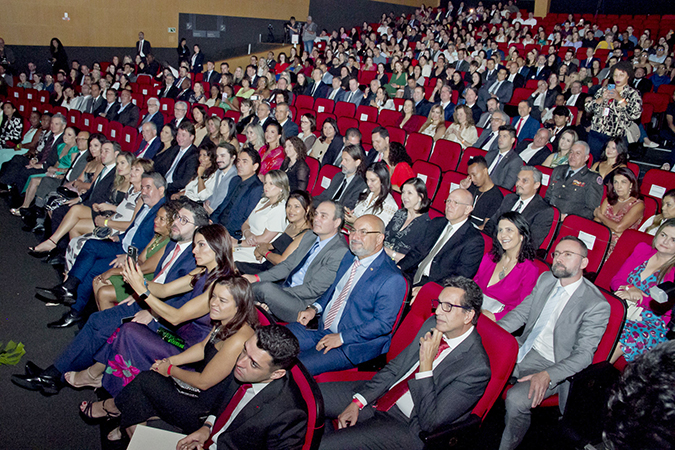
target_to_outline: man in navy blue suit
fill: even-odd
[[[12,380],[20,386],[32,390],[38,390],[47,395],[57,393],[62,386],[63,376],[66,372],[84,370],[94,363],[94,356],[121,323],[122,319],[134,316],[133,322],[144,324],[155,331],[159,328],[159,324],[150,313],[130,297],[117,306],[92,314],[85,325],[70,344],[57,358],[52,365],[43,371],[37,365],[30,361],[26,363],[26,373],[22,375],[13,375]],[[196,229],[209,223],[209,218],[203,207],[191,201],[174,202],[175,206],[182,204],[172,225],[170,234],[171,240],[165,249],[163,255],[155,269],[153,282],[161,284],[167,284],[188,274],[195,268],[195,260],[192,254],[192,240]],[[164,299],[167,305],[178,309],[190,299],[191,293]],[[153,283],[149,283],[149,290],[154,290]],[[101,281],[107,279],[105,272],[101,277]],[[70,380],[76,383],[81,380]],[[84,380],[89,383],[93,380]]]
[[[157,136],[158,131],[154,122],[147,122],[142,125],[142,133],[143,138],[136,153],[137,158],[153,159],[156,154],[163,144]]]
[[[312,375],[351,368],[386,352],[389,348],[393,329],[407,292],[405,280],[393,261],[383,250],[385,226],[381,219],[373,215],[364,215],[355,221],[353,229],[350,233],[350,249],[353,254],[347,253],[340,264],[333,284],[317,301],[298,314],[298,322],[287,325],[299,340],[301,351],[299,358]],[[318,330],[306,330],[306,324],[318,315]]]
[[[523,100],[518,105],[518,113],[520,114],[512,119],[511,124],[515,127],[516,131],[517,140],[520,141],[527,139],[533,139],[536,133],[542,124],[530,115],[532,108],[527,100]]]
[[[452,121],[456,105],[452,101],[452,88],[447,85],[443,85],[440,92],[440,101],[438,104],[443,108],[445,121]]]
[[[151,97],[146,101],[148,112],[143,118],[141,122],[141,126],[147,122],[153,122],[156,126],[158,132],[160,132],[164,124],[165,118],[160,110],[160,104],[159,100],[155,97]],[[141,127],[139,127],[139,131],[142,131]]]
[[[84,310],[93,292],[92,283],[95,277],[107,271],[111,265],[118,267],[124,263],[128,250],[132,246],[142,252],[154,236],[154,221],[157,211],[165,202],[166,180],[159,174],[155,172],[143,175],[141,186],[141,197],[144,204],[136,215],[134,220],[125,231],[113,240],[88,240],[80,252],[65,282],[52,289],[38,289],[59,303],[72,305],[70,311],[64,314],[62,318],[57,321],[47,324],[49,328],[64,328],[69,327],[81,321]]]
[[[330,89],[330,87],[322,81],[323,74],[321,70],[317,68],[312,71],[312,79],[315,81],[305,89],[304,95],[310,96],[314,98],[326,98]]]
[[[414,90],[413,95],[413,99],[415,106],[415,114],[427,117],[431,108],[432,103],[426,100],[424,87],[420,86],[416,86]]]

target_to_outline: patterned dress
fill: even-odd
[[[616,205],[609,205],[603,215],[608,219],[614,222],[619,223],[630,210],[630,209],[637,204],[643,203],[643,201],[638,199],[630,199],[621,207],[615,211]],[[621,233],[612,232],[609,248],[606,257],[608,259],[615,247],[618,240],[621,235]],[[627,229],[638,229],[643,217],[641,216]]]
[[[644,307],[639,321],[635,321],[627,320],[620,338],[620,345],[626,361],[632,361],[641,354],[659,344],[666,341],[666,322],[647,308],[647,304],[642,302],[637,304]],[[644,280],[641,280],[641,274],[648,262],[648,259],[645,262],[631,271],[627,279],[627,283],[631,284],[649,296],[651,287],[655,286],[657,282],[658,272],[655,272]]]
[[[283,162],[285,158],[285,154],[282,146],[269,150],[268,145],[264,145],[259,151],[261,162],[259,174],[264,175],[270,171],[280,169]]]

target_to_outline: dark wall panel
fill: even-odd
[[[571,12],[584,14],[587,13],[613,14],[627,14],[632,15],[641,14],[675,14],[675,3],[671,0],[650,0],[647,2],[637,2],[633,0],[575,0],[573,4],[570,4],[569,0],[552,0],[550,10],[553,13],[566,13]]]
[[[367,0],[340,0],[339,2],[334,0],[310,0],[310,14],[321,30],[326,28],[329,32],[342,26],[349,27],[361,25],[365,21],[370,23],[374,22],[378,22],[383,13],[387,14],[392,11],[397,15],[404,13],[408,14],[414,12],[414,7]],[[305,18],[297,18],[304,21]]]

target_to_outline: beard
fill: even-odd
[[[576,275],[578,271],[571,271],[570,269],[566,268],[558,263],[557,263],[552,266],[551,271],[554,276],[559,279],[562,278],[570,278]]]

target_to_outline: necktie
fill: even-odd
[[[453,227],[449,222],[443,234],[439,238],[437,242],[425,259],[421,262],[415,275],[414,280],[414,284],[418,284],[423,277],[427,267],[429,266],[439,251],[440,251],[450,238]]]
[[[360,260],[356,259],[352,266],[351,272],[347,282],[340,293],[338,297],[333,304],[329,312],[328,311],[324,320],[324,329],[329,329],[333,323],[336,318],[339,311],[342,305],[346,299],[349,292],[356,273],[357,269],[360,265]]]
[[[351,101],[353,95],[353,91],[352,93],[351,91],[346,101],[349,102]]]
[[[315,81],[314,86],[311,92],[311,96],[314,96],[318,87],[319,83]]]
[[[144,148],[139,152],[137,156],[138,158],[142,158],[149,147],[150,145],[149,141]]]
[[[319,246],[319,242],[315,242],[309,251],[295,268],[290,272],[283,285],[283,287],[290,287],[292,283],[292,279],[295,274],[301,270],[311,256],[316,250]]]
[[[332,200],[339,201],[346,187],[347,181],[346,177],[345,177],[339,187],[332,199]]]
[[[524,203],[521,198],[521,200],[519,200],[516,206],[515,211],[516,212],[521,213],[522,208],[524,204]]]
[[[569,180],[574,173],[575,172],[571,169],[568,169],[568,171],[565,177],[564,181],[565,181]]]
[[[518,137],[520,133],[520,131],[524,122],[524,118],[522,116],[518,121],[516,129],[517,135]]]
[[[489,172],[490,176],[495,171],[498,166],[500,162],[503,157],[503,154],[500,152],[498,155],[496,162],[492,168]]]
[[[213,444],[211,437],[216,435],[227,423],[230,417],[237,406],[244,396],[247,390],[253,386],[250,384],[242,384],[231,399],[226,408],[216,421],[213,427],[211,435],[202,448],[207,449]]]
[[[91,187],[92,192],[96,187],[99,181],[105,176],[104,173],[107,174],[107,170],[106,172],[107,167],[104,166],[104,167],[101,171]]]
[[[541,312],[531,332],[519,350],[518,354],[517,363],[520,363],[533,346],[537,338],[541,333],[551,317],[563,293],[565,292],[563,286],[558,286],[553,295],[549,298]]]
[[[180,248],[178,244],[177,244],[173,252],[172,253],[170,258],[157,274],[154,276],[153,280],[157,280],[172,263],[177,257],[180,253]]]
[[[419,371],[419,363],[418,366],[410,375],[400,382],[392,387],[381,397],[377,400],[376,409],[380,411],[389,411],[396,403],[399,399],[409,391],[408,382],[414,378]],[[442,339],[437,353],[434,359],[438,358],[441,353],[449,347],[446,341]]]

